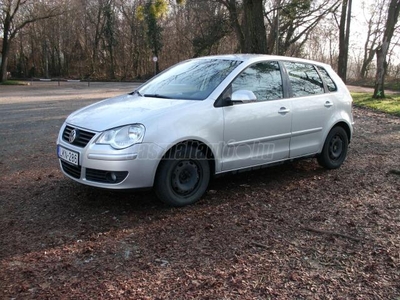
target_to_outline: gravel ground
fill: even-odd
[[[196,205],[174,210],[159,203],[152,192],[111,192],[82,186],[64,177],[60,172],[55,152],[55,143],[59,128],[67,115],[75,109],[101,99],[133,90],[136,84],[114,83],[92,83],[90,87],[82,83],[35,83],[31,86],[18,87],[0,86],[0,299],[71,299],[94,298],[141,299],[400,299],[400,118],[359,108],[354,109],[355,135],[350,146],[348,158],[340,169],[327,171],[319,167],[315,160],[311,159],[246,173],[230,175],[214,180],[204,198]]]

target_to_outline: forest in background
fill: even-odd
[[[346,69],[348,78],[363,80],[376,77],[376,53],[385,30],[385,22],[390,0],[378,0],[369,5],[360,0],[353,4],[353,11],[344,9],[346,4],[351,6],[351,0],[273,0],[269,1],[199,0],[50,0],[33,1],[7,0],[0,2],[1,11],[0,36],[4,33],[7,16],[4,11],[8,4],[20,5],[8,31],[16,33],[10,41],[7,71],[15,78],[62,78],[112,80],[127,80],[147,78],[181,60],[205,55],[231,53],[262,53],[301,57],[329,63],[338,71],[341,43],[347,44],[349,58]],[[388,52],[387,76],[400,79],[400,64],[397,55],[399,45],[400,31],[396,26]],[[364,40],[349,38],[346,26],[361,26],[351,23],[356,16],[366,28]],[[156,55],[157,62],[152,61]]]

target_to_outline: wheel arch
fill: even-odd
[[[331,128],[331,130],[335,127],[342,127],[345,131],[347,135],[348,139],[349,144],[350,143],[352,136],[352,132],[350,128],[349,124],[345,123],[347,122],[341,121],[337,123]]]
[[[349,145],[352,137],[352,130],[350,126],[346,121],[342,120],[340,120],[332,125],[325,133],[324,137],[320,146],[318,153],[319,154],[322,152],[324,144],[330,132],[336,127],[340,127],[344,129],[347,135],[348,139],[348,141]]]
[[[210,167],[211,174],[214,175],[216,170],[215,160],[215,156],[211,148],[205,143],[199,140],[193,139],[189,139],[187,140],[181,141],[175,144],[168,149],[164,154],[158,164],[156,171],[156,173],[158,169],[161,162],[180,146],[193,147],[195,147],[199,149],[205,155]]]

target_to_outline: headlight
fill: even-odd
[[[96,142],[96,144],[105,144],[109,145],[115,149],[121,149],[129,147],[137,143],[141,143],[144,137],[145,129],[143,125],[139,124],[130,125],[111,129],[102,133]]]

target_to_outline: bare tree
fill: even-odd
[[[328,15],[335,12],[338,8],[340,4],[340,0],[324,0],[318,3],[310,0],[301,1],[289,0],[278,0],[264,13],[269,25],[269,30],[268,41],[269,53],[273,53],[281,55],[295,55],[299,56],[302,45],[306,42],[313,29]],[[296,54],[292,50],[297,50]]]
[[[3,41],[2,50],[2,56],[0,78],[0,82],[7,80],[7,66],[9,55],[10,45],[20,30],[29,24],[40,20],[50,18],[59,15],[60,12],[56,6],[51,6],[43,1],[39,2],[27,0],[6,0],[1,2],[0,12],[2,16]],[[22,11],[25,13],[20,13]]]
[[[244,47],[243,52],[250,53],[267,53],[267,46],[266,31],[264,21],[264,15],[263,0],[243,0],[244,20],[244,24],[243,28],[245,43]]]
[[[122,79],[145,78],[154,73],[155,65],[151,58],[157,55],[160,71],[181,60],[196,56],[238,52],[277,53],[284,55],[291,55],[324,61],[336,67],[338,62],[338,48],[339,32],[331,29],[340,24],[335,16],[343,0],[240,0],[189,0],[183,1],[171,0],[0,0],[0,34],[8,33],[6,43],[8,50],[6,57],[8,64],[7,70],[12,72],[13,76],[86,78],[90,76],[97,79],[117,78]],[[358,56],[358,70],[349,74],[359,74],[364,60],[368,71],[368,63],[373,52],[382,38],[385,24],[378,26],[380,13],[385,20],[386,10],[374,9],[375,15],[370,24],[370,38],[366,44],[367,57],[354,52],[348,55]],[[395,63],[399,45],[394,42],[400,34],[400,30],[392,39],[386,58],[388,62]],[[53,5],[57,5],[58,11],[54,10],[55,18],[46,18],[45,13],[51,11]],[[29,22],[17,31],[14,30],[24,21]],[[386,1],[387,5],[390,0],[376,0],[378,4]],[[391,70],[394,75],[398,71],[392,66]],[[4,22],[12,17],[12,23]],[[10,31],[14,38],[9,41]],[[7,23],[9,29],[4,31]],[[33,21],[33,16],[39,19]]]
[[[109,68],[109,72],[108,77],[111,79],[115,79],[115,48],[118,43],[117,36],[118,31],[117,28],[115,12],[115,6],[114,1],[110,0],[105,3],[105,5],[103,9],[103,13],[105,21],[104,32],[104,48],[107,49],[109,57],[108,62]]]
[[[260,0],[245,0],[241,1],[229,0],[216,0],[225,6],[230,15],[230,25],[236,34],[239,46],[239,51],[245,53],[268,53],[266,33],[266,28],[264,22],[264,1]]]
[[[387,69],[387,56],[392,37],[394,33],[395,27],[398,21],[400,9],[400,0],[391,0],[389,6],[385,28],[385,29],[381,44],[379,46],[376,50],[377,58],[377,68],[373,98],[385,98],[384,87],[384,81]]]
[[[214,49],[219,46],[221,40],[231,33],[232,29],[230,25],[229,15],[226,11],[226,7],[220,3],[208,1],[190,1],[188,4],[192,5],[191,9],[199,11],[200,10],[207,13],[201,14],[193,14],[195,23],[197,28],[191,40],[194,52],[194,57],[211,54]]]
[[[369,67],[375,55],[377,47],[378,41],[380,39],[383,32],[383,19],[385,15],[386,11],[382,8],[387,5],[387,0],[377,0],[378,2],[371,5],[370,10],[370,16],[366,20],[368,30],[367,31],[367,36],[364,45],[364,53],[363,57],[362,64],[359,75],[361,79],[365,79],[368,74]]]
[[[342,7],[340,22],[339,27],[339,46],[338,69],[338,74],[345,83],[347,79],[348,50],[350,35],[351,13],[352,4],[352,0],[343,0]]]
[[[333,15],[328,15],[330,16],[325,17],[323,22],[320,22],[320,24],[310,31],[309,36],[302,50],[301,56],[305,58],[317,60],[329,64],[334,68],[337,68],[338,46],[337,48],[338,35],[336,31],[331,29],[336,27],[336,24]]]
[[[235,32],[237,41],[238,43],[238,50],[243,52],[246,47],[246,43],[244,34],[240,18],[242,7],[237,4],[237,1],[233,0],[216,0],[218,1],[224,5],[225,5],[229,13],[230,25],[234,32]]]
[[[300,1],[296,0],[281,0],[271,1],[264,3],[266,1],[246,1],[224,0],[215,0],[225,5],[229,13],[230,25],[235,33],[239,46],[240,52],[249,52],[287,54],[290,49],[300,49],[302,44],[306,41],[310,32],[314,28],[329,14],[337,10],[340,0],[326,0],[316,3],[311,0]],[[268,24],[263,24],[265,19]],[[300,53],[290,53],[298,55]],[[263,16],[259,15],[263,12]]]
[[[137,19],[135,13],[140,5],[139,1],[131,1],[119,0],[118,6],[122,14],[121,27],[119,34],[119,43],[125,47],[119,47],[121,50],[119,57],[122,61],[121,65],[122,71],[121,78],[128,78],[141,77],[148,72],[146,68],[146,64],[147,62],[146,57],[150,56],[150,50],[142,46],[146,44],[145,36],[141,33],[145,32],[144,24]]]

